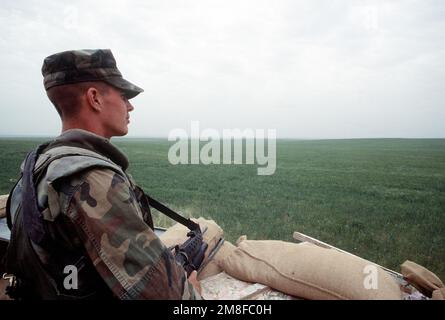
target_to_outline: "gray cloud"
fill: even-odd
[[[391,1],[200,1],[78,1],[71,5],[48,1],[5,1],[0,10],[0,63],[3,76],[0,81],[1,105],[0,134],[26,134],[57,135],[60,129],[59,119],[43,92],[40,68],[44,57],[58,51],[81,48],[112,48],[119,67],[127,78],[146,89],[145,93],[134,99],[135,108],[129,135],[164,136],[173,128],[188,128],[191,120],[200,120],[202,128],[275,128],[279,137],[339,138],[344,137],[444,137],[445,59],[445,3],[439,0]]]

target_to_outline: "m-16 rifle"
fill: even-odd
[[[202,233],[198,226],[198,228],[187,233],[188,238],[183,244],[174,246],[175,252],[175,258],[178,263],[186,270],[188,277],[195,270],[199,269],[204,258],[206,250],[207,250],[208,244],[203,241],[203,235],[207,229],[207,227]]]
[[[187,233],[188,239],[183,244],[175,246],[175,259],[186,271],[189,277],[193,270],[198,270],[204,258],[205,252],[207,250],[208,244],[203,241],[203,235],[207,230],[207,226],[202,232],[199,225],[193,221],[185,218],[153,198],[145,194],[145,196],[148,201],[149,206],[154,208],[178,222],[185,226],[191,230]]]

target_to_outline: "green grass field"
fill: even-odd
[[[250,239],[279,239],[292,242],[292,232],[299,231],[399,272],[399,265],[408,259],[425,266],[445,281],[445,139],[369,139],[347,140],[278,140],[277,145],[277,170],[273,176],[257,176],[257,165],[171,165],[166,156],[172,142],[158,139],[122,139],[114,141],[130,158],[130,172],[141,186],[154,197],[189,216],[212,218],[224,228],[226,240],[234,241],[243,233]],[[0,176],[0,194],[7,193],[17,177],[18,168],[27,150],[38,144],[42,139],[1,139],[0,144],[1,171]],[[166,218],[156,218],[159,225],[168,226]]]

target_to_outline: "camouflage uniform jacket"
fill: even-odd
[[[52,241],[51,247],[41,247],[32,242],[32,248],[39,260],[48,279],[56,288],[57,298],[66,298],[73,294],[78,297],[87,297],[94,291],[94,297],[104,298],[107,294],[100,293],[109,291],[110,295],[122,299],[200,299],[199,295],[187,280],[185,271],[175,260],[172,254],[143,220],[145,212],[139,201],[140,195],[130,175],[124,173],[128,166],[128,159],[106,139],[83,130],[75,129],[65,132],[53,141],[38,159],[35,168],[53,158],[42,178],[40,178],[37,189],[39,207],[43,209],[42,213],[46,229]],[[17,221],[22,221],[19,216],[20,210],[21,191],[20,180],[12,194],[11,211],[14,221],[12,235],[23,233]],[[78,266],[78,290],[66,289],[63,282],[66,276],[63,269],[68,265]],[[37,287],[44,285],[44,281],[35,280],[36,276],[25,264],[12,271],[31,282]],[[30,257],[20,252],[21,248],[16,246],[13,250],[16,259]]]

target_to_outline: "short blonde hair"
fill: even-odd
[[[71,84],[56,86],[51,88],[47,91],[47,95],[49,99],[55,107],[58,113],[62,120],[71,118],[75,116],[78,112],[80,107],[82,94],[84,94],[89,88],[93,87],[99,90],[100,92],[105,93],[109,91],[110,87],[107,83],[100,81],[95,81],[91,82],[82,82]]]

